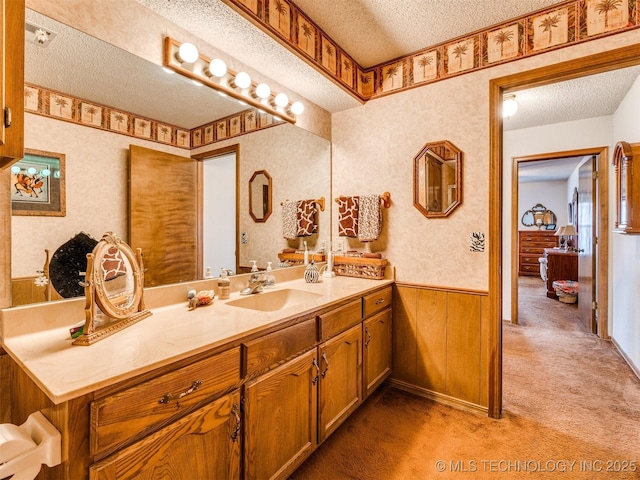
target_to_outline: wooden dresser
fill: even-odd
[[[526,231],[519,231],[519,254],[518,275],[540,276],[540,272],[538,259],[544,256],[545,248],[552,248],[558,245],[558,238],[554,235],[555,231],[539,230],[530,230]]]
[[[550,248],[544,250],[544,256],[547,260],[547,279],[546,286],[547,292],[546,294],[548,298],[558,299],[552,283],[557,280],[565,280],[578,281],[578,253],[564,250]]]

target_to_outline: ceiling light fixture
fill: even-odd
[[[39,26],[34,24],[27,21],[25,24],[25,40],[32,43],[42,47],[47,47],[51,42],[56,35],[56,33],[44,27]]]
[[[518,105],[515,94],[506,94],[503,98],[503,118],[509,118],[516,113],[518,109]]]
[[[209,64],[208,70],[211,75],[216,77],[221,78],[225,76],[227,72],[227,68],[226,64],[223,60],[219,59],[213,59]]]
[[[226,95],[287,122],[296,124],[296,116],[304,111],[304,105],[300,102],[289,103],[287,95],[283,93],[274,95],[266,84],[253,85],[250,76],[245,72],[234,73],[228,69],[222,60],[216,59],[212,60],[199,53],[194,44],[180,43],[169,37],[165,37],[163,65],[168,68],[188,78],[199,82],[215,90],[222,95]],[[236,86],[243,91],[236,90]],[[250,95],[249,90],[254,91]]]
[[[183,43],[179,48],[177,54],[178,59],[182,62],[191,64],[197,61],[199,57],[199,53],[197,49],[194,44],[188,43]]]

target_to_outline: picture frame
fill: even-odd
[[[25,149],[25,156],[13,165],[10,170],[12,215],[21,216],[66,216],[65,166],[66,160],[65,154],[31,149]]]

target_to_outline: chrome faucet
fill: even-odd
[[[253,273],[250,277],[248,286],[242,290],[241,289],[240,295],[246,295],[255,294],[259,293],[263,291],[263,287],[266,280],[265,274],[261,273]]]

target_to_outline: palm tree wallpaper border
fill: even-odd
[[[440,80],[560,48],[640,27],[640,14],[637,8],[637,0],[570,0],[442,43],[427,47],[410,55],[366,68],[360,65],[290,0],[221,0],[226,4],[265,31],[358,99],[364,101]]]
[[[216,119],[204,125],[190,129],[186,129],[92,102],[31,84],[25,84],[24,93],[24,106],[26,112],[111,132],[187,149],[203,146],[284,123],[267,114],[252,108],[223,118]]]

